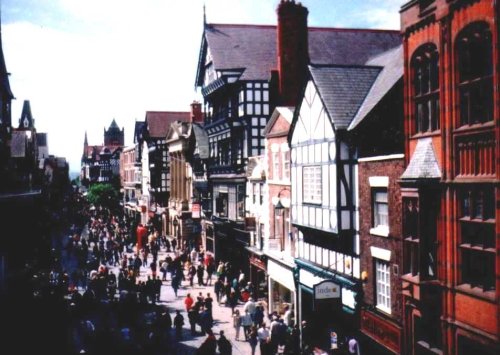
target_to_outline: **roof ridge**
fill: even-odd
[[[382,33],[386,33],[401,34],[400,30],[387,29],[369,28],[360,28],[338,27],[316,26],[308,26],[308,30],[319,31],[324,31],[347,32],[361,32]],[[261,28],[276,29],[277,25],[275,24],[249,24],[227,23],[211,23],[206,25],[209,27],[215,26],[220,27],[238,27],[247,28],[251,27],[256,28]]]
[[[308,66],[313,69],[318,68],[356,68],[377,69],[383,69],[384,67],[380,65],[375,65],[355,64],[318,64],[310,63]]]

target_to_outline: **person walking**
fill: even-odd
[[[253,323],[251,316],[248,312],[249,311],[245,311],[245,313],[241,318],[241,326],[243,326],[244,331],[245,341],[248,341],[248,339],[250,332],[250,328],[252,327]]]
[[[260,346],[260,351],[261,355],[266,355],[270,354],[269,349],[269,339],[270,335],[269,331],[266,327],[266,323],[262,323],[261,327],[258,329],[257,334]]]
[[[231,355],[232,353],[232,346],[229,340],[225,337],[224,332],[222,329],[220,332],[220,336],[217,342],[220,355]]]
[[[254,326],[252,326],[250,331],[249,340],[248,340],[251,347],[251,354],[254,355],[255,355],[256,349],[258,343],[258,339],[257,328]]]
[[[235,312],[232,317],[233,317],[233,326],[235,329],[235,340],[239,340],[239,336],[241,327],[241,318],[239,310],[235,310]]]
[[[182,339],[182,328],[184,324],[184,318],[180,312],[179,310],[176,311],[176,315],[174,318],[174,325],[176,334],[176,338],[179,340]]]
[[[194,301],[190,294],[191,293],[188,293],[185,298],[184,302],[186,310],[186,312],[190,312],[189,311],[193,305]]]

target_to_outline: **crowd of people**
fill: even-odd
[[[145,226],[149,229],[143,240],[137,243],[136,226],[133,221],[98,207],[94,210],[85,212],[89,220],[84,225],[74,226],[63,242],[60,250],[53,249],[51,270],[40,270],[34,273],[31,282],[34,298],[62,300],[67,337],[67,353],[82,354],[120,353],[125,354],[180,354],[186,351],[181,344],[184,340],[196,337],[204,337],[200,347],[195,350],[195,354],[231,354],[235,343],[241,350],[243,342],[248,342],[248,353],[255,354],[258,347],[261,355],[282,354],[313,354],[315,349],[308,348],[308,329],[305,324],[296,324],[292,307],[286,307],[283,314],[268,313],[266,301],[255,299],[254,286],[247,279],[245,273],[228,262],[215,260],[213,255],[196,246],[177,245],[176,240],[161,234],[151,226]],[[227,337],[224,331],[214,331],[214,320],[213,307],[226,307],[234,329],[234,337]],[[169,308],[165,299],[161,299],[162,287],[171,287],[174,298],[184,305],[184,309]],[[301,329],[303,344],[308,351],[301,350]],[[184,291],[179,295],[180,287]]]

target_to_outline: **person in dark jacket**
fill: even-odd
[[[220,332],[220,336],[217,342],[220,355],[231,355],[232,353],[232,346],[229,340],[225,337],[224,333],[225,332],[221,330]]]
[[[217,345],[217,341],[212,331],[210,330],[207,337],[197,350],[195,354],[198,355],[215,355],[216,353]]]
[[[182,328],[184,324],[184,318],[180,312],[179,310],[176,311],[176,315],[174,318],[174,324],[176,333],[176,337],[177,339],[181,339],[182,337]]]

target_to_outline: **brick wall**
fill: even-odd
[[[360,234],[361,271],[367,271],[369,277],[364,284],[364,302],[375,307],[376,303],[375,292],[375,279],[374,260],[371,254],[370,246],[386,249],[391,251],[391,257],[390,261],[391,269],[391,308],[392,310],[391,317],[400,322],[402,318],[401,289],[401,284],[399,276],[402,265],[402,248],[401,231],[402,225],[401,220],[402,216],[401,209],[401,195],[398,180],[404,170],[404,158],[397,159],[363,162],[359,162]],[[389,177],[388,196],[389,222],[389,236],[386,237],[369,234],[372,227],[372,191],[369,182],[369,177],[384,176]]]

